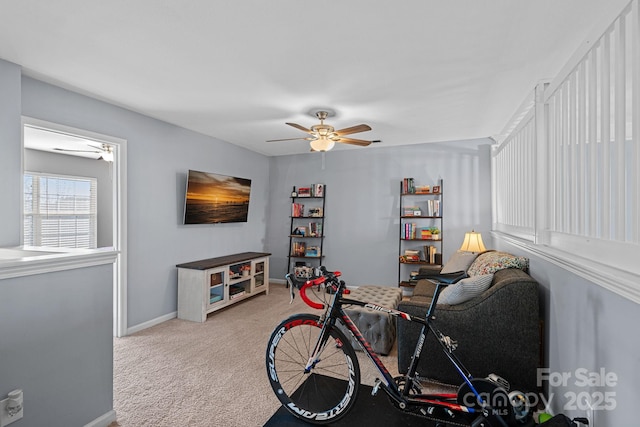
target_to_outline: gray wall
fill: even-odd
[[[97,221],[97,247],[113,247],[113,181],[112,165],[108,162],[80,157],[47,152],[43,151],[26,149],[24,153],[24,171],[95,178],[97,182],[97,206],[98,210]]]
[[[287,269],[291,202],[290,195],[292,188],[318,183],[326,184],[325,231],[324,250],[326,257],[323,262],[330,270],[340,270],[349,285],[376,284],[386,286],[397,286],[399,245],[399,197],[400,183],[404,177],[413,177],[418,185],[434,185],[440,179],[444,180],[443,207],[444,220],[443,225],[444,260],[460,247],[466,231],[473,229],[482,232],[487,247],[491,247],[489,232],[491,223],[490,162],[489,139],[481,139],[441,144],[424,144],[390,148],[380,147],[326,152],[323,169],[322,153],[271,158],[271,206],[267,233],[268,251],[273,252],[270,277],[283,279]]]
[[[569,373],[566,382],[552,387],[549,381],[543,380],[541,384],[551,398],[551,408],[554,413],[562,412],[574,416],[590,416],[594,426],[629,426],[637,424],[637,386],[640,382],[640,341],[636,330],[640,320],[640,311],[637,304],[567,271],[548,261],[512,245],[497,241],[498,249],[530,258],[530,274],[541,284],[541,299],[542,315],[545,322],[545,344],[547,365],[551,373]],[[603,368],[606,375],[615,374],[617,378],[616,384],[600,385],[585,385],[583,381],[585,374],[594,379],[601,374]],[[587,399],[593,405],[608,392],[608,401],[600,401],[600,409],[588,411]],[[573,402],[574,396],[581,398]]]
[[[0,246],[20,245],[22,168],[21,115],[127,140],[128,292],[128,326],[132,327],[175,312],[177,305],[177,277],[175,265],[179,263],[237,252],[264,250],[269,183],[269,161],[265,156],[63,89],[21,76],[20,67],[0,60],[0,142],[2,149],[0,160],[0,190],[6,203],[0,204]],[[0,368],[0,397],[19,386],[25,389],[25,419],[16,423],[16,427],[48,425],[55,426],[83,425],[112,410],[112,268],[108,266],[96,270],[96,274],[82,275],[81,270],[0,281],[0,347],[2,364]],[[248,223],[193,226],[181,225],[187,169],[195,169],[252,179],[252,188]],[[75,399],[72,410],[68,409],[69,395]],[[50,416],[62,410],[68,413],[58,418]],[[91,372],[85,372],[85,361],[91,362]],[[68,367],[74,362],[79,364],[77,372]],[[35,319],[43,326],[39,330]]]
[[[20,208],[22,183],[21,170],[22,159],[21,138],[21,70],[19,66],[0,59],[0,190],[4,201],[0,206],[0,246],[16,246],[20,244],[21,214]]]
[[[177,276],[175,264],[206,258],[247,251],[263,251],[265,247],[265,232],[269,182],[269,162],[267,157],[194,132],[190,131],[29,78],[23,78],[22,89],[23,115],[30,117],[90,131],[127,140],[128,290],[128,326],[132,327],[177,311]],[[188,168],[251,179],[252,185],[248,223],[189,226],[182,225],[184,196]]]
[[[113,407],[113,356],[111,299],[112,301],[112,265],[93,267],[0,280],[0,392],[3,399],[10,390],[21,388],[24,393],[24,418],[12,425],[16,427],[59,426],[82,426],[111,411]]]

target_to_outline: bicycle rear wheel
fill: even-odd
[[[336,421],[346,415],[355,402],[360,384],[360,373],[358,361],[354,349],[341,331],[334,327],[330,332],[330,338],[309,372],[305,374],[305,368],[310,358],[322,329],[319,316],[310,314],[297,314],[283,321],[274,331],[270,337],[266,355],[266,365],[270,383],[276,395],[285,408],[296,417],[315,424],[324,424]]]

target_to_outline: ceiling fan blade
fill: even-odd
[[[336,142],[349,144],[354,145],[363,146],[367,146],[371,144],[371,141],[349,138],[340,138],[336,140]]]
[[[358,125],[343,129],[335,131],[335,133],[339,136],[351,134],[356,133],[363,132],[371,130],[370,126],[365,124],[362,124]]]
[[[287,123],[289,122],[285,123],[290,126],[294,127],[307,133],[311,133],[311,130],[304,127],[298,124],[294,123]]]
[[[300,137],[298,138],[288,138],[282,139],[268,140],[265,142],[277,142],[283,141],[302,140],[311,140],[314,138],[306,138]]]

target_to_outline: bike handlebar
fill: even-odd
[[[325,305],[311,300],[306,294],[306,290],[310,287],[316,285],[320,285],[328,281],[332,281],[336,279],[342,275],[339,271],[334,272],[330,272],[323,268],[321,270],[323,274],[322,276],[312,279],[307,280],[300,288],[300,295],[302,299],[306,304],[312,308],[321,310],[325,308]]]

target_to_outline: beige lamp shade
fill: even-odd
[[[475,253],[484,252],[486,249],[483,243],[482,238],[480,233],[473,231],[465,233],[465,237],[462,245],[460,248],[461,251],[471,252]]]

